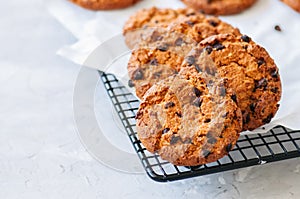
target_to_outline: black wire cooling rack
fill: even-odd
[[[142,145],[137,136],[135,122],[135,117],[139,104],[139,100],[133,95],[116,79],[114,75],[100,72],[101,79],[113,104],[132,143],[134,148],[137,153],[146,172],[153,180],[162,182],[178,180],[193,177],[209,174],[262,164],[298,157],[300,156],[300,130],[291,130],[281,126],[276,127],[264,134],[241,135],[234,149],[226,156],[215,162],[195,167],[190,167],[176,166],[160,158],[157,154],[153,154],[147,151]]]

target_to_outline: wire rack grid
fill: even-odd
[[[234,149],[226,156],[215,162],[199,166],[193,167],[176,166],[160,158],[159,155],[148,152],[142,145],[137,136],[135,122],[135,115],[139,106],[139,100],[131,93],[118,81],[114,75],[100,72],[100,77],[107,91],[108,95],[112,102],[136,152],[146,172],[151,179],[161,182],[172,181],[225,171],[257,165],[299,157],[300,155],[300,130],[292,130],[281,126],[277,126],[268,132],[263,134],[241,135]]]

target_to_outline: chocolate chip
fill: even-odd
[[[157,66],[158,64],[158,62],[156,58],[152,59],[151,59],[149,63],[151,64],[149,65],[153,65]]]
[[[206,0],[208,4],[212,3],[212,0]]]
[[[248,45],[243,45],[243,47],[242,45],[243,49],[247,50],[248,49]]]
[[[243,123],[246,124],[250,122],[250,115],[248,113],[244,119]]]
[[[209,80],[208,84],[207,82],[207,87],[212,87],[214,83],[214,81],[213,80]]]
[[[209,144],[213,144],[217,142],[217,139],[215,137],[213,132],[209,131],[206,136],[207,136],[207,141]]]
[[[198,73],[202,72],[202,70],[199,65],[195,64],[195,69],[196,69]]]
[[[151,35],[151,41],[153,42],[160,41],[164,38],[163,37],[159,32],[156,31],[152,33],[154,34]]]
[[[137,69],[134,73],[133,75],[133,79],[135,80],[139,80],[143,79],[144,75],[141,69]]]
[[[220,92],[219,90],[220,94],[219,92],[220,96],[224,97],[226,94],[226,89],[224,87],[220,87]]]
[[[231,143],[226,146],[226,150],[227,152],[231,151],[232,147],[232,143]]]
[[[208,139],[214,137],[214,133],[210,131],[208,131],[208,134],[207,132],[206,136]]]
[[[194,22],[188,21],[185,22],[185,23],[192,27],[193,25],[194,27]]]
[[[250,37],[246,35],[242,35],[241,38],[243,41],[248,43],[252,40],[251,39]]]
[[[228,78],[224,78],[223,80],[223,84],[226,85],[228,84]]]
[[[281,32],[282,30],[280,26],[279,25],[275,25],[274,28],[275,30]]]
[[[134,87],[135,85],[132,80],[129,80],[128,83],[129,88],[130,87]]]
[[[176,39],[175,42],[176,47],[177,46],[181,46],[184,42],[182,38],[180,37]]]
[[[273,78],[278,78],[278,70],[275,69],[271,71],[270,74]]]
[[[221,50],[225,48],[226,47],[222,45],[222,44],[218,42],[216,43],[212,46],[212,47],[216,49],[217,50]]]
[[[194,87],[193,86],[193,91],[197,97],[200,97],[202,93],[198,88]]]
[[[202,98],[199,97],[197,98],[193,101],[193,105],[197,107],[200,107],[202,103],[203,99],[202,101]]]
[[[164,44],[160,45],[156,48],[159,50],[163,52],[167,51],[169,46],[167,44]]]
[[[187,17],[195,15],[196,13],[193,12],[191,13],[186,14]]]
[[[188,138],[182,142],[185,144],[191,144],[192,143],[192,139]]]
[[[218,24],[219,23],[213,20],[209,20],[209,24],[214,27],[216,27]]]
[[[171,107],[174,107],[175,105],[175,103],[173,102],[167,102],[165,105],[166,110],[167,109]]]
[[[263,123],[267,124],[265,123],[270,123],[271,119],[273,118],[273,114],[270,114],[267,116],[268,117],[262,120],[263,122]]]
[[[182,114],[178,112],[175,112],[176,115],[181,118],[182,116]]]
[[[255,108],[256,104],[255,103],[251,103],[249,107],[252,112],[255,112]]]
[[[211,75],[215,75],[215,71],[214,68],[213,68],[209,66],[205,66],[205,70],[207,74]]]
[[[157,112],[154,112],[152,111],[148,114],[153,117],[157,117]]]
[[[204,149],[203,148],[202,154],[204,157],[208,157],[210,155],[211,151]]]
[[[171,138],[170,142],[171,146],[172,144],[176,144],[177,142],[181,140],[180,136],[175,136],[174,134]]]
[[[265,61],[263,57],[260,57],[257,62],[258,66],[259,66],[266,63],[265,62]]]
[[[208,123],[212,120],[210,118],[206,118],[204,121],[204,123]]]
[[[195,57],[191,55],[189,57],[188,55],[185,59],[188,65],[189,66],[193,65],[195,62]]]
[[[160,71],[158,72],[153,73],[154,78],[160,78],[161,77],[161,73],[163,72]]]
[[[203,49],[209,54],[211,54],[211,53],[213,50],[212,46],[207,46]]]
[[[272,89],[271,87],[271,92],[276,93],[278,93],[279,88],[275,87],[273,87]]]
[[[266,87],[268,83],[266,78],[264,78],[260,79],[260,80],[255,82],[255,86],[256,90],[258,88],[265,88]]]
[[[141,119],[139,118],[143,115],[142,114],[139,110],[136,114],[135,119]]]
[[[171,129],[169,128],[165,128],[164,130],[163,128],[162,134],[168,133],[167,132]]]
[[[232,96],[231,94],[231,98],[236,104],[237,102],[237,97],[234,93]]]
[[[210,138],[206,141],[210,144],[215,144],[217,141],[217,139],[213,137]]]

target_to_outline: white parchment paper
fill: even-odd
[[[268,124],[251,132],[252,133],[262,133],[279,124],[292,129],[300,129],[300,45],[300,14],[292,10],[284,4],[279,1],[269,0],[259,0],[253,7],[240,14],[224,17],[220,17],[225,21],[239,28],[241,32],[248,35],[261,46],[265,47],[276,63],[279,68],[283,87],[283,91],[280,109],[270,124]],[[68,46],[64,46],[57,51],[58,54],[78,64],[84,64],[87,66],[102,70],[108,67],[104,65],[95,65],[94,62],[89,63],[85,63],[86,59],[97,47],[113,37],[119,39],[124,24],[130,15],[142,8],[148,8],[154,6],[165,8],[177,8],[185,6],[178,0],[142,0],[136,5],[126,9],[110,11],[98,11],[96,12],[83,9],[67,1],[57,0],[53,0],[48,3],[48,7],[51,14],[67,29],[79,40],[75,43]],[[124,75],[126,72],[126,64],[122,69],[119,64],[115,66],[112,64],[109,71],[115,74],[124,81]],[[104,52],[108,54],[116,49],[122,51],[127,46],[119,42],[119,46],[110,44],[114,49]],[[128,58],[128,54],[124,54],[120,60],[125,63]],[[281,32],[274,30],[274,25],[279,25],[282,30]]]

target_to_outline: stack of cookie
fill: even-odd
[[[136,115],[138,136],[142,143],[148,151],[159,154],[162,158],[176,165],[193,166],[204,164],[215,161],[227,154],[234,146],[241,131],[254,129],[271,121],[278,109],[281,95],[281,84],[277,66],[264,48],[255,43],[250,37],[241,34],[239,30],[215,17],[209,17],[190,9],[164,9],[152,8],[139,11],[128,20],[124,28],[124,34],[127,40],[129,45],[133,50],[128,65],[128,71],[130,79],[129,86],[135,87],[137,96],[141,99],[140,107]]]

